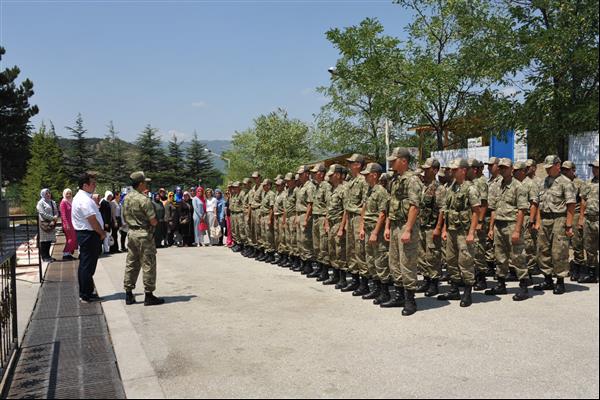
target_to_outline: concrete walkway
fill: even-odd
[[[569,285],[567,295],[540,294],[525,302],[515,303],[507,296],[500,298],[474,294],[475,305],[464,310],[456,304],[418,297],[419,312],[411,317],[401,317],[401,309],[383,309],[288,270],[247,259],[224,248],[162,248],[158,254],[158,295],[167,298],[164,306],[143,307],[143,286],[137,289],[139,305],[125,306],[122,286],[125,253],[102,259],[95,282],[106,300],[103,304],[127,397],[207,398],[344,397],[492,397],[520,398],[527,397],[598,397],[599,362],[598,285]],[[517,284],[511,284],[511,296]]]

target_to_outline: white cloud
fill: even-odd
[[[514,97],[517,93],[518,95],[518,88],[514,87],[511,86],[511,87],[504,88],[501,93],[506,97]]]
[[[183,132],[172,129],[168,131],[167,135],[163,136],[165,140],[170,141],[173,137],[174,134],[177,138],[178,142],[190,140],[193,136],[193,134]]]
[[[192,102],[192,107],[199,108],[205,108],[207,105],[208,104],[204,101],[200,101],[196,102]]]

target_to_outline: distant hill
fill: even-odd
[[[216,154],[221,154],[229,148],[232,142],[225,140],[211,140],[209,141],[202,141],[207,148]],[[104,138],[86,138],[85,141],[87,147],[91,149],[94,154],[98,153],[103,144]],[[66,153],[70,150],[76,140],[68,138],[59,137],[59,145]],[[119,139],[122,143],[124,148],[130,159],[133,159],[135,150],[134,144]],[[223,172],[225,171],[226,166],[226,162],[215,156],[213,160],[215,168]],[[166,150],[168,146],[168,142],[162,142],[161,146]],[[189,142],[187,141],[183,143],[184,151],[189,146]]]

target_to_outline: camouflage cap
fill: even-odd
[[[323,163],[318,163],[309,171],[313,173],[322,172],[327,172],[327,169]]]
[[[286,174],[284,178],[285,181],[289,181],[294,180],[294,174],[290,172]]]
[[[525,161],[527,167],[537,166],[537,162],[535,160],[531,159],[527,159],[526,162]]]
[[[261,185],[270,185],[272,184],[272,180],[267,178],[263,180]]]
[[[544,161],[544,167],[546,168],[550,168],[554,166],[554,165],[558,163],[559,164],[561,163],[561,159],[556,155],[550,155],[546,157]]]
[[[333,164],[331,165],[330,165],[329,169],[326,174],[326,176],[330,176],[336,173],[344,173],[345,168],[342,165],[338,164]]]
[[[150,182],[151,180],[150,178],[146,178],[144,172],[142,171],[136,171],[131,174],[130,177],[132,184],[137,184],[143,182]]]
[[[522,170],[527,168],[528,167],[526,161],[516,161],[513,165],[513,169],[516,170]]]
[[[469,165],[469,167],[476,168],[482,167],[484,166],[483,162],[480,161],[474,158],[469,158],[467,161]]]
[[[251,179],[249,178],[244,178],[242,182],[245,185],[249,184],[250,182],[251,184]]]
[[[393,149],[392,154],[388,157],[387,158],[388,161],[394,161],[399,158],[402,158],[410,160],[412,156],[408,148],[402,147],[397,147]]]
[[[254,171],[251,176],[251,178],[258,178],[260,177],[260,173],[258,171]]]
[[[561,168],[566,169],[571,169],[575,170],[576,168],[575,164],[571,161],[568,160],[563,162]]]
[[[298,173],[297,172],[294,176],[294,180],[298,181],[300,177]]]
[[[359,173],[363,175],[368,175],[368,174],[373,172],[382,173],[383,171],[383,169],[380,164],[376,163],[368,163],[364,170]]]
[[[239,181],[235,181],[231,184],[231,188],[232,187],[236,188],[240,186],[240,182]]]
[[[435,158],[429,158],[425,160],[425,161],[421,166],[422,169],[434,168],[440,168],[440,161]]]
[[[470,167],[469,166],[467,159],[459,158],[451,161],[450,166],[451,169],[466,168]]]
[[[363,155],[356,153],[354,153],[350,158],[346,159],[346,161],[354,163],[355,162],[363,163],[365,162],[365,158]]]
[[[502,167],[506,167],[510,168],[513,167],[513,163],[511,159],[507,158],[501,158],[498,163],[498,165]]]
[[[489,165],[498,165],[499,161],[499,158],[495,157],[490,157],[487,163]]]
[[[280,178],[281,179],[278,179],[275,181],[275,185],[280,186],[284,185],[285,183],[285,181],[284,180]]]
[[[596,160],[589,164],[588,165],[588,166],[593,167],[599,167],[599,159],[596,159]]]
[[[280,179],[283,179],[283,175],[282,174],[278,174],[275,178],[275,182],[276,181]]]
[[[425,171],[421,168],[417,168],[415,171],[416,174],[422,176],[426,175],[425,174]]]
[[[296,172],[298,174],[304,174],[306,172],[310,172],[310,168],[308,168],[308,165],[301,165]]]

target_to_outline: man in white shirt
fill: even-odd
[[[92,198],[92,196],[96,188],[96,176],[92,173],[86,172],[79,177],[78,182],[79,190],[73,199],[72,208],[72,221],[75,228],[80,249],[79,268],[78,272],[79,288],[79,294],[82,302],[88,303],[100,300],[96,293],[94,295],[94,284],[93,279],[101,249],[102,242],[106,236],[106,232],[102,229],[103,221],[99,209]]]

